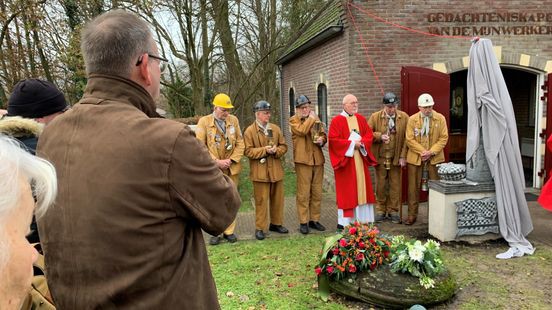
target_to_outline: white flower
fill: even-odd
[[[440,248],[440,244],[434,240],[429,239],[428,241],[427,239],[426,246],[428,248],[433,248],[438,249]]]
[[[417,240],[414,244],[414,249],[416,249],[422,252],[425,252],[426,248],[424,245],[422,245],[421,241]]]
[[[424,255],[423,251],[416,247],[409,249],[408,253],[410,258],[413,260],[421,263],[423,260]]]
[[[422,285],[425,289],[434,288],[435,281],[432,279],[428,277],[423,277],[421,278],[420,279],[420,285]]]

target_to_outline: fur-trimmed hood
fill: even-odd
[[[17,138],[36,137],[38,138],[42,132],[44,127],[44,124],[38,122],[33,119],[24,118],[17,116],[11,117],[4,117],[0,119],[0,133]]]

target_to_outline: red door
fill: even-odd
[[[546,85],[547,95],[546,93],[547,106],[547,110],[546,114],[547,118],[546,127],[545,134],[546,132],[546,139],[552,136],[552,74],[548,74]],[[546,144],[545,151],[545,181],[547,181],[550,177],[552,166],[552,152]]]
[[[448,126],[450,126],[449,116],[450,106],[450,76],[446,74],[430,69],[420,67],[406,66],[401,68],[401,83],[402,87],[401,94],[401,109],[410,115],[412,115],[418,112],[417,99],[423,93],[429,93],[433,98],[435,103],[434,110],[444,115]],[[403,171],[402,186],[402,194],[403,202],[407,201],[407,184],[408,177],[406,171]],[[420,192],[420,201],[427,201],[428,192]],[[448,162],[448,145],[444,150],[446,159]]]

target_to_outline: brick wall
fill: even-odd
[[[350,8],[368,51],[366,51],[351,19],[345,1],[343,18],[345,26],[343,34],[283,65],[284,101],[287,109],[289,102],[287,92],[292,84],[296,95],[305,94],[316,104],[316,85],[321,81],[320,74],[325,79],[328,92],[329,120],[341,111],[341,100],[346,93],[353,93],[358,97],[360,104],[360,113],[368,116],[381,107],[382,91],[401,94],[400,73],[402,66],[414,66],[432,68],[435,63],[445,63],[450,71],[451,66],[462,62],[462,58],[468,56],[471,42],[466,39],[434,37],[403,30],[381,22],[361,10],[378,16],[387,21],[420,31],[447,34],[464,34],[469,35],[490,33],[480,36],[492,40],[494,46],[500,46],[502,51],[501,63],[519,65],[521,56],[530,55],[528,68],[544,71],[546,60],[552,60],[552,0],[538,1],[534,0],[520,1],[451,1],[445,0],[411,1],[352,1],[353,5],[361,8]],[[365,53],[369,55],[381,84],[380,89]],[[327,163],[325,173],[329,182],[333,179],[332,167]],[[290,147],[288,155],[292,156],[289,128],[284,128]],[[526,34],[536,30],[545,34]],[[283,122],[287,125],[289,112]]]

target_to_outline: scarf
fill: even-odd
[[[430,121],[431,115],[428,116],[422,115],[423,119],[423,124],[421,130],[421,136],[429,136],[430,126]]]
[[[388,121],[388,132],[392,132],[394,130],[395,126],[395,120],[396,114],[395,114],[391,116],[389,115],[384,111],[386,117]]]
[[[257,119],[256,121],[257,125],[261,128],[266,136],[270,135],[268,134],[268,130],[272,128],[269,127],[269,123],[266,124],[266,126],[263,126]]]
[[[213,112],[213,118],[214,116],[215,123],[219,130],[226,136],[226,125],[225,120],[221,120],[216,117]]]

